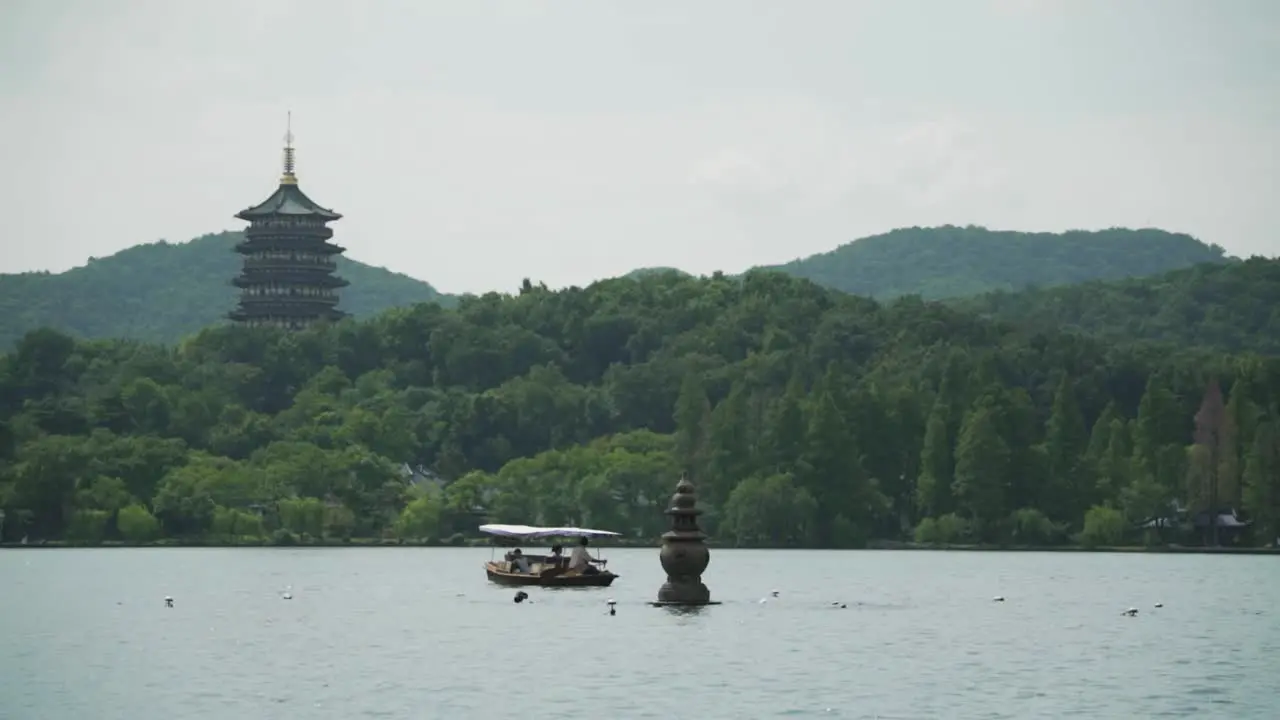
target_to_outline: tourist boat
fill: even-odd
[[[598,556],[591,558],[592,567],[598,566],[597,571],[588,573],[567,569],[568,553],[558,559],[549,554],[540,556],[520,553],[529,571],[523,571],[513,560],[513,550],[500,560],[492,559],[484,565],[489,581],[503,585],[553,587],[609,587],[619,576],[604,568],[608,562]],[[522,525],[489,524],[478,527],[480,531],[495,537],[499,544],[510,546],[518,545],[529,541],[605,537],[617,537],[619,533],[609,531],[571,527],[538,527]]]

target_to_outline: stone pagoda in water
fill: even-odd
[[[709,551],[705,543],[706,535],[698,528],[697,517],[703,512],[697,508],[695,488],[686,476],[682,475],[666,513],[671,519],[671,530],[662,536],[661,563],[667,574],[667,581],[659,588],[657,605],[686,606],[696,606],[712,604],[709,591],[701,578],[709,563]]]
[[[291,127],[285,138],[283,172],[277,190],[262,203],[239,212],[236,217],[250,223],[244,232],[245,240],[235,246],[236,252],[244,256],[242,273],[231,282],[241,290],[238,307],[228,315],[233,320],[248,325],[299,329],[321,321],[336,321],[346,315],[336,308],[339,301],[338,290],[349,283],[335,274],[335,258],[346,250],[329,242],[334,233],[326,224],[341,219],[341,214],[317,205],[300,190],[295,172]]]

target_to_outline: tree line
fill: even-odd
[[[1244,535],[1219,534],[1218,542],[1267,543],[1280,533],[1280,363],[1275,358],[1137,343],[1117,344],[1050,330],[1031,332],[912,297],[885,304],[842,294],[776,272],[754,271],[737,278],[656,273],[554,292],[526,281],[519,294],[467,297],[453,310],[429,303],[295,333],[234,327],[212,327],[173,347],[117,340],[79,341],[49,329],[29,332],[0,364],[0,534],[4,540],[259,542],[285,543],[358,538],[462,540],[483,521],[600,526],[649,540],[666,529],[662,511],[681,471],[698,484],[706,528],[721,542],[747,546],[858,547],[880,539],[929,543],[1118,544],[1215,541],[1191,521],[1209,508],[1233,509],[1251,524]]]

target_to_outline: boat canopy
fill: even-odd
[[[478,527],[481,532],[502,537],[527,539],[561,537],[599,537],[620,536],[620,533],[603,530],[572,527],[541,527],[522,525],[494,524],[485,524]]]

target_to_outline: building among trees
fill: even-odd
[[[300,190],[294,170],[295,160],[291,129],[285,136],[283,171],[277,190],[262,203],[239,212],[236,217],[250,223],[244,232],[245,239],[234,247],[244,257],[242,273],[232,281],[241,291],[238,307],[228,315],[232,320],[254,326],[270,326],[299,329],[321,321],[335,321],[346,315],[337,309],[339,298],[338,290],[347,285],[347,281],[335,275],[336,259],[346,249],[329,242],[334,233],[327,223],[341,219],[341,214],[317,205]]]

